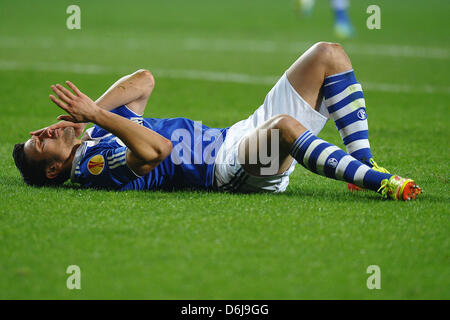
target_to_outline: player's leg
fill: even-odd
[[[348,15],[349,0],[331,0],[331,5],[334,15],[334,27],[336,35],[341,38],[351,38],[354,34],[354,29]]]
[[[277,175],[284,173],[288,170],[292,163],[293,159],[290,155],[291,141],[295,141],[295,135],[306,130],[298,121],[291,121],[292,117],[285,115],[277,115],[260,126],[254,131],[240,142],[238,150],[238,160],[245,171],[254,176]],[[263,174],[261,168],[276,168],[268,174]],[[270,161],[276,161],[277,163],[268,162],[261,159],[262,154],[263,156],[270,155]],[[288,120],[291,126],[291,130],[280,130],[281,127],[285,127]],[[271,141],[274,137],[278,141]],[[261,152],[262,146],[265,150]],[[280,137],[280,134],[285,136]]]
[[[278,169],[271,174],[281,174],[289,168],[293,158],[307,169],[315,173],[326,177],[353,183],[364,188],[379,192],[396,200],[401,199],[405,200],[414,199],[422,190],[410,179],[406,179],[386,173],[380,172],[372,169],[337,147],[317,137],[303,126],[299,121],[288,115],[278,115],[255,130],[241,141],[238,151],[238,160],[243,169],[248,173],[254,176],[262,176],[265,169],[273,165],[261,160],[263,155],[268,149],[271,157],[277,161]],[[278,144],[272,140],[277,139]],[[265,151],[260,153],[262,147]]]
[[[319,111],[322,101],[323,95],[322,88],[326,77],[346,71],[352,70],[352,65],[349,58],[339,44],[326,42],[318,42],[301,55],[288,69],[286,73],[290,83],[293,87],[306,102],[315,109]]]
[[[322,42],[315,45],[299,58],[287,71],[287,77],[294,88],[310,105],[319,110],[323,100],[331,117],[334,121],[349,154],[370,167],[374,166],[368,136],[368,126],[365,102],[362,87],[356,80],[350,59],[340,45]]]

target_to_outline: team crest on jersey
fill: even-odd
[[[104,159],[105,158],[101,155],[100,154],[93,156],[89,161],[87,166],[89,171],[92,175],[99,175],[103,170],[105,164]]]

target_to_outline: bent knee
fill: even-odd
[[[303,132],[307,130],[298,120],[291,116],[286,114],[276,115],[273,119],[272,117],[273,122],[272,127],[274,129],[278,129],[280,132],[280,138],[284,141],[289,144],[294,142]]]
[[[271,119],[272,121],[272,127],[275,129],[280,129],[280,130],[288,128],[293,126],[300,125],[301,125],[298,120],[297,120],[293,117],[287,114],[280,114],[275,116]]]
[[[340,44],[331,42],[319,42],[315,44],[314,44],[312,48],[313,48],[314,52],[320,56],[322,56],[328,58],[344,53],[344,49],[343,48]]]

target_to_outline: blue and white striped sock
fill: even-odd
[[[335,21],[338,22],[344,22],[348,23],[350,21],[349,20],[347,12],[349,6],[348,1],[349,0],[331,0],[331,5],[335,15]]]
[[[376,191],[380,188],[382,180],[389,179],[392,175],[376,171],[359,161],[336,146],[329,143],[317,137],[307,129],[296,141],[291,148],[290,153],[299,163],[309,170],[317,174],[338,180],[341,180],[352,183],[364,188]]]
[[[371,167],[372,167],[369,161],[372,157],[368,136],[368,126],[364,96],[361,85],[356,80],[353,70],[330,76],[324,80],[323,89],[325,99],[324,101],[330,115],[333,119],[349,154]]]

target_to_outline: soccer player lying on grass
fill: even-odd
[[[94,102],[70,82],[65,83],[72,91],[59,84],[51,87],[56,96],[50,94],[50,100],[69,114],[57,117],[61,122],[31,133],[32,137],[24,143],[15,145],[13,157],[26,183],[33,185],[50,185],[61,184],[68,179],[85,187],[124,190],[170,190],[185,188],[235,192],[284,191],[297,162],[312,172],[331,178],[345,181],[354,189],[364,188],[379,192],[383,197],[404,200],[414,199],[422,191],[413,180],[399,177],[378,166],[373,159],[369,145],[365,103],[361,86],[356,80],[350,60],[340,45],[321,42],[311,47],[288,69],[267,95],[263,104],[249,118],[224,129],[213,129],[185,118],[165,119],[143,118],[144,109],[154,86],[154,78],[148,70],[140,70],[119,80]],[[330,116],[334,120],[348,153],[317,137]],[[86,131],[81,139],[77,139],[89,121],[96,125]]]

